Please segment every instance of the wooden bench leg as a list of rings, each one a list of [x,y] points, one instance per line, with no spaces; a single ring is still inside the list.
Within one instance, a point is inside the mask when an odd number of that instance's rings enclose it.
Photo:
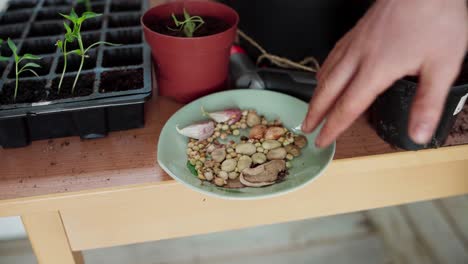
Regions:
[[[59,211],[50,212],[30,214],[21,216],[24,225],[36,257],[39,264],[83,264],[84,262],[81,252],[73,252],[70,246],[62,221]]]

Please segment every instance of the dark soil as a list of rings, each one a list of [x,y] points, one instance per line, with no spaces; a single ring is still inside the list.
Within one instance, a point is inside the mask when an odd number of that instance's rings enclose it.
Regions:
[[[230,28],[230,25],[225,21],[215,17],[210,17],[202,17],[205,22],[205,24],[198,29],[198,30],[194,32],[194,37],[202,37],[217,34],[225,31]],[[149,25],[149,28],[156,32],[167,35],[177,37],[186,37],[182,30],[180,31],[174,31],[169,29],[168,27],[175,29],[176,27],[174,22],[172,18],[166,18],[168,19],[159,20],[154,23]],[[180,21],[184,20],[182,15],[177,15],[178,20]]]
[[[87,74],[85,75],[81,75],[78,80],[77,85],[73,94],[71,93],[72,87],[75,77],[73,76],[64,78],[61,89],[59,94],[57,89],[60,79],[61,78],[55,78],[52,84],[52,89],[49,94],[47,100],[55,100],[68,98],[77,97],[87,96],[93,93],[93,91],[95,76],[94,74]]]
[[[445,144],[446,145],[453,145],[468,144],[468,104],[465,104],[465,105],[462,111],[458,114],[455,122],[452,128]]]
[[[138,89],[142,88],[144,86],[143,77],[143,69],[136,69],[134,70],[110,71],[102,73],[101,78],[101,84],[99,90],[102,93],[121,91],[131,90]]]
[[[2,90],[0,97],[0,104],[4,105],[22,103],[31,103],[38,102],[44,100],[46,96],[46,92],[44,88],[47,81],[43,80],[44,81],[20,81],[16,101],[13,99],[15,87],[15,82],[11,82],[5,85]]]

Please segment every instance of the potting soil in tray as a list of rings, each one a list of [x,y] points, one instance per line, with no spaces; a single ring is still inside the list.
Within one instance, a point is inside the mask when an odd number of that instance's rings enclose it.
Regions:
[[[86,10],[84,5],[71,0],[10,0],[5,11],[0,13],[0,38],[4,39],[11,38],[18,48],[19,55],[29,53],[42,57],[42,60],[26,61],[38,63],[42,68],[34,68],[39,77],[27,72],[21,73],[16,101],[13,100],[15,81],[15,64],[10,50],[5,42],[0,51],[2,56],[11,56],[9,62],[0,62],[0,146],[19,146],[27,144],[32,140],[77,135],[86,138],[101,137],[111,131],[142,127],[144,122],[143,105],[152,94],[151,73],[151,51],[144,41],[140,18],[147,5],[147,0],[91,0],[93,12],[102,14],[102,16],[86,20],[82,26],[82,36],[85,48],[96,41],[105,41],[122,45],[118,46],[100,45],[90,50],[86,59],[74,92],[70,91],[79,68],[81,57],[77,55],[68,55],[67,60],[67,70],[59,93],[57,89],[64,65],[63,54],[55,44],[57,40],[63,39],[65,31],[63,23],[67,21],[58,13],[69,14],[73,7],[79,16]],[[15,139],[14,129],[23,131],[25,139]],[[68,44],[67,51],[78,48],[76,41]],[[70,123],[61,128],[57,123]],[[57,126],[49,129],[45,126]]]

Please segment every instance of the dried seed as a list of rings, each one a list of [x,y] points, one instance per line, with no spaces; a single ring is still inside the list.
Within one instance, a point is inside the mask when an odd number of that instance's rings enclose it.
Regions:
[[[283,136],[285,132],[283,128],[279,127],[269,127],[265,133],[264,139],[272,139],[276,140]]]
[[[227,134],[226,133],[222,133],[220,137],[220,138],[224,140],[225,139],[227,138]]]
[[[241,172],[246,168],[248,168],[250,167],[252,163],[252,159],[248,156],[246,155],[244,155],[240,157],[238,162],[237,165],[238,170]]]
[[[286,150],[283,148],[275,148],[277,149],[270,150],[267,155],[268,160],[281,160],[285,158],[287,154]]]
[[[254,164],[262,164],[266,162],[267,158],[265,154],[261,153],[256,153],[252,155],[252,160]]]
[[[220,171],[218,174],[219,177],[225,180],[228,179],[228,172],[224,171]]]
[[[269,150],[281,147],[281,143],[275,140],[266,140],[262,143],[262,147],[265,149]]]
[[[223,171],[230,172],[235,170],[235,169],[237,165],[237,161],[233,159],[226,159],[221,165],[222,172]]]
[[[211,181],[214,177],[213,173],[210,171],[208,171],[204,173],[204,176],[206,180]]]
[[[229,178],[229,179],[233,180],[237,178],[239,175],[239,173],[237,172],[230,172],[228,176]]]
[[[227,153],[231,153],[235,150],[232,148],[228,148],[227,151]]]
[[[302,135],[297,135],[299,136],[296,136],[294,140],[294,144],[300,148],[304,148],[307,144],[307,139],[306,137]]]
[[[236,129],[236,130],[233,131],[233,135],[236,136],[238,136],[240,133],[240,131]]]
[[[292,154],[287,154],[286,157],[287,160],[291,160],[295,158],[294,157]]]
[[[226,131],[227,130],[229,129],[229,126],[225,124],[225,125],[222,126],[222,130]]]
[[[247,118],[246,122],[249,127],[252,127],[257,125],[260,124],[261,120],[257,113],[255,112],[250,112],[247,114]]]
[[[239,154],[249,155],[249,156],[255,153],[256,152],[256,148],[254,144],[248,143],[241,143],[243,144],[238,144],[236,147],[236,152]]]
[[[263,153],[264,149],[262,147],[258,147],[257,150],[257,152],[262,153]]]
[[[286,167],[288,168],[292,168],[292,164],[289,160],[287,163],[286,161]]]
[[[217,176],[214,180],[215,185],[220,186],[220,187],[225,185],[226,183],[227,182],[223,179],[218,177]]]

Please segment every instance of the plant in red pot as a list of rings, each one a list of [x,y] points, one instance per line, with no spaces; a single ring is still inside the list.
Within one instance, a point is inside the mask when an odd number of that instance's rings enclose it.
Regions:
[[[155,64],[159,95],[170,97],[181,103],[186,103],[205,95],[224,89],[227,85],[229,65],[230,48],[235,39],[239,18],[237,13],[232,8],[219,3],[208,1],[178,1],[156,6],[146,12],[143,16],[141,22],[144,29],[145,38],[151,48],[154,65]]]

